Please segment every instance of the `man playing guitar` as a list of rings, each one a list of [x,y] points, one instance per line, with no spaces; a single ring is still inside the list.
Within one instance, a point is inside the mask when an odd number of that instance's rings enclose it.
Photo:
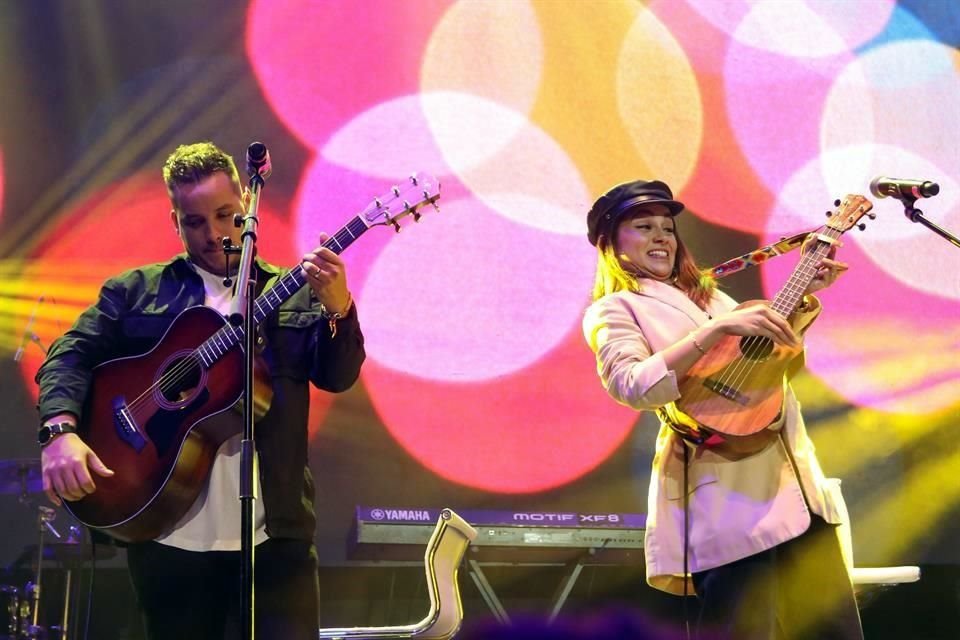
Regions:
[[[200,421],[209,395],[215,395],[221,378],[239,375],[231,360],[217,368],[212,358],[189,369],[191,355],[177,351],[157,370],[144,373],[148,388],[142,397],[125,397],[130,428],[117,448],[131,447],[158,462],[191,456],[197,462],[188,473],[152,473],[123,462],[107,448],[90,447],[84,439],[84,412],[96,405],[91,396],[114,394],[109,382],[93,389],[94,369],[106,362],[142,354],[190,333],[213,311],[205,310],[173,328],[174,319],[199,304],[225,314],[233,294],[223,278],[233,274],[239,256],[224,257],[223,239],[238,244],[240,232],[233,215],[244,210],[247,196],[232,158],[210,142],[179,146],[168,158],[162,170],[171,203],[169,226],[181,239],[185,252],[164,263],[134,268],[106,281],[97,300],[51,348],[39,374],[43,484],[52,501],[78,509],[99,492],[108,510],[112,495],[143,488],[164,507],[144,511],[146,522],[139,528],[123,513],[114,536],[126,541],[129,568],[150,640],[236,636],[240,625],[240,589],[239,416],[229,408],[235,397],[192,430],[184,423],[167,433],[161,417],[191,412]],[[279,310],[258,327],[258,357],[274,399],[257,425],[255,442],[259,468],[255,517],[257,635],[270,638],[315,638],[318,624],[318,594],[313,483],[307,461],[309,383],[333,393],[347,390],[357,379],[365,354],[356,309],[348,290],[345,265],[336,252],[322,246],[303,256],[301,277],[310,285],[291,292]],[[259,259],[254,262],[259,292],[280,283],[280,269]],[[166,408],[137,423],[137,407],[151,397]],[[176,488],[155,489],[156,474]],[[125,372],[116,382],[130,377],[131,362],[121,360]],[[180,384],[173,392],[163,386],[166,380]],[[235,434],[226,424],[237,424]]]

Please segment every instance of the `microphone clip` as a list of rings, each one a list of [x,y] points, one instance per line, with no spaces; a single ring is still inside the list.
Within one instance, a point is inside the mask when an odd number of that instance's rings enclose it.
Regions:
[[[222,239],[222,246],[224,255],[225,265],[224,271],[225,275],[223,281],[224,286],[229,287],[234,283],[230,275],[230,263],[229,256],[233,254],[237,254],[241,253],[242,249],[240,246],[233,244],[230,238],[226,237]]]

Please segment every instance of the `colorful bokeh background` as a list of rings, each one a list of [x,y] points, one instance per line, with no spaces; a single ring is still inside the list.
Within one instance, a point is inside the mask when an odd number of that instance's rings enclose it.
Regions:
[[[354,504],[643,512],[655,430],[653,421],[615,404],[602,391],[579,325],[593,282],[595,255],[585,238],[585,213],[596,196],[615,183],[639,177],[665,179],[688,208],[678,228],[706,267],[822,222],[838,197],[861,193],[876,175],[936,180],[941,195],[918,204],[936,224],[960,232],[960,5],[950,0],[487,0],[254,0],[244,2],[7,2],[0,4],[0,307],[3,458],[34,457],[34,374],[49,343],[94,299],[102,279],[129,266],[165,259],[181,249],[166,217],[169,207],[158,168],[178,143],[210,138],[241,159],[247,144],[259,139],[269,146],[275,170],[263,193],[260,252],[271,261],[292,266],[323,230],[333,232],[374,198],[414,171],[430,172],[442,182],[441,208],[402,230],[374,227],[344,254],[367,341],[368,359],[357,387],[342,396],[313,393],[311,456],[319,488],[321,558],[340,559]],[[826,469],[843,480],[861,564],[960,562],[950,538],[960,534],[957,430],[960,426],[960,250],[904,216],[899,202],[873,198],[877,220],[844,236],[840,256],[852,268],[823,298],[826,310],[808,336],[807,369],[795,383]],[[722,281],[738,299],[773,297],[796,263],[795,253]],[[25,331],[32,336],[19,363],[12,359]]]

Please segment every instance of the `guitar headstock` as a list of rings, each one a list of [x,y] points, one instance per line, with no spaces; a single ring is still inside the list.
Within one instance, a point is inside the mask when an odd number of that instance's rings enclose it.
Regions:
[[[834,203],[837,208],[834,212],[826,212],[829,219],[825,226],[838,232],[838,236],[857,224],[865,214],[872,219],[876,217],[876,213],[869,213],[873,207],[873,203],[863,196],[855,194],[848,194],[842,201],[838,200]],[[864,224],[859,224],[860,230],[864,228]]]
[[[419,210],[423,205],[429,204],[439,211],[436,201],[440,198],[440,182],[430,174],[419,172],[410,176],[406,181],[392,187],[390,191],[373,200],[363,211],[359,216],[367,227],[386,225],[392,225],[399,233],[400,227],[399,220],[411,214],[416,222],[423,215]]]

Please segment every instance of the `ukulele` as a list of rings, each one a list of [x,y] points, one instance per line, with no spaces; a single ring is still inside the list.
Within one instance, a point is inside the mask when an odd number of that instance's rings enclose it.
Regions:
[[[741,454],[755,453],[764,447],[777,433],[766,429],[779,419],[783,406],[786,374],[791,362],[803,349],[802,345],[790,346],[780,345],[765,337],[728,335],[723,338],[693,365],[679,385],[680,398],[666,410],[671,425],[684,437],[698,443],[724,443],[728,450]],[[843,201],[837,201],[837,208],[824,226],[815,234],[790,277],[770,305],[773,310],[789,321],[798,334],[804,329],[800,314],[795,314],[807,287],[814,278],[819,264],[844,232],[851,228],[872,209],[873,204],[861,195],[847,195]],[[737,308],[767,303],[761,299],[741,303]]]
[[[201,305],[184,310],[176,317],[157,345],[145,354],[108,361],[94,368],[83,414],[76,433],[116,475],[97,479],[97,490],[78,501],[63,501],[64,506],[82,523],[125,542],[153,540],[178,522],[198,497],[220,444],[239,431],[238,420],[227,412],[243,397],[243,329],[229,324],[219,313]],[[339,254],[371,227],[389,225],[400,231],[399,221],[409,215],[419,222],[423,204],[435,205],[440,196],[440,184],[434,177],[420,173],[376,199],[326,241],[323,246]],[[297,264],[254,302],[254,321],[257,326],[307,283],[307,272]],[[263,415],[270,401],[256,392],[255,414]]]

